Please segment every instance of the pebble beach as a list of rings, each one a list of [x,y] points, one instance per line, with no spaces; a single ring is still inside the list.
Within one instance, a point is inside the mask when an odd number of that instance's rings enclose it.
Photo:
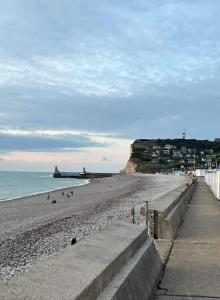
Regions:
[[[164,194],[184,183],[185,178],[180,176],[164,175],[139,175],[127,176],[118,175],[113,177],[92,180],[89,184],[82,186],[61,189],[48,193],[43,193],[0,203],[0,280],[5,281],[18,274],[31,269],[34,265],[66,247],[70,245],[73,238],[78,242],[86,236],[103,228],[107,225],[118,221],[131,222],[131,208],[135,207],[135,223],[143,226],[144,220],[139,214],[140,207],[146,200],[153,201]]]

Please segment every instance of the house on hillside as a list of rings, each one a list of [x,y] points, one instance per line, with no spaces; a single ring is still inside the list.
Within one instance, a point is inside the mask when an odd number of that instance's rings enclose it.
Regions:
[[[180,150],[182,152],[180,153],[186,154],[188,150],[187,151],[187,147],[183,146],[182,146]]]
[[[158,145],[153,145],[153,150],[160,150],[162,148]]]
[[[175,146],[170,144],[166,144],[164,147],[164,149],[170,150],[178,148]]]
[[[170,155],[170,150],[169,149],[165,149],[164,151],[163,149],[163,153],[166,155]]]
[[[188,160],[188,164],[194,164],[195,162],[195,160],[191,158],[189,159]]]
[[[158,154],[155,152],[153,152],[152,155],[152,157],[158,157]]]
[[[173,150],[173,157],[178,158],[182,157],[183,156],[180,150]]]
[[[186,163],[185,159],[180,159],[179,162],[181,164],[185,164]]]

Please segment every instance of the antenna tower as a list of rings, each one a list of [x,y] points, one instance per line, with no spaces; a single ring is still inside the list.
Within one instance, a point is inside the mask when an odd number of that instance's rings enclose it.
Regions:
[[[186,130],[185,128],[182,134],[182,139],[184,139],[185,141],[186,137]]]

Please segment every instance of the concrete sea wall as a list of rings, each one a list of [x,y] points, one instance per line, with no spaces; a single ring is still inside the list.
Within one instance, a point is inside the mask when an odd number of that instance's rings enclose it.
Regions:
[[[4,284],[0,284],[0,300],[19,300],[24,299],[36,300],[43,299],[64,300],[75,299],[79,300],[108,299],[148,299],[157,283],[159,277],[162,270],[162,263],[158,252],[152,240],[147,240],[146,229],[142,227],[125,223],[117,223],[119,224],[110,225],[103,230],[83,240],[77,244],[68,247],[59,253],[42,262],[29,273],[15,278]]]
[[[119,223],[107,226],[106,228],[88,237],[76,244],[67,248],[46,260],[38,264],[32,271],[21,276],[16,277],[6,283],[0,283],[0,300],[37,300],[41,299],[66,300],[74,299],[79,300],[91,300],[95,299],[102,300],[146,300],[150,298],[160,279],[173,240],[182,221],[189,202],[196,185],[196,180],[183,185],[153,202],[149,203],[149,209],[148,213],[149,221],[149,232],[146,227],[125,223]],[[157,238],[154,240],[148,238],[148,231],[152,238]]]
[[[187,208],[188,203],[190,202],[191,198],[196,186],[196,180],[192,180],[192,182],[181,186],[174,190],[161,197],[156,200],[149,203],[148,217],[149,221],[149,237],[157,239],[164,239],[173,240],[175,237],[178,229],[181,224]]]

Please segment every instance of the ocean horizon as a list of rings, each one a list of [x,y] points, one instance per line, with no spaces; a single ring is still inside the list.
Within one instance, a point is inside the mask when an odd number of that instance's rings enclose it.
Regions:
[[[54,190],[68,187],[84,185],[88,183],[88,180],[84,179],[64,178],[53,178],[52,172],[34,172],[12,171],[0,171],[0,202],[5,201],[11,200],[22,197],[40,193],[53,191]]]

